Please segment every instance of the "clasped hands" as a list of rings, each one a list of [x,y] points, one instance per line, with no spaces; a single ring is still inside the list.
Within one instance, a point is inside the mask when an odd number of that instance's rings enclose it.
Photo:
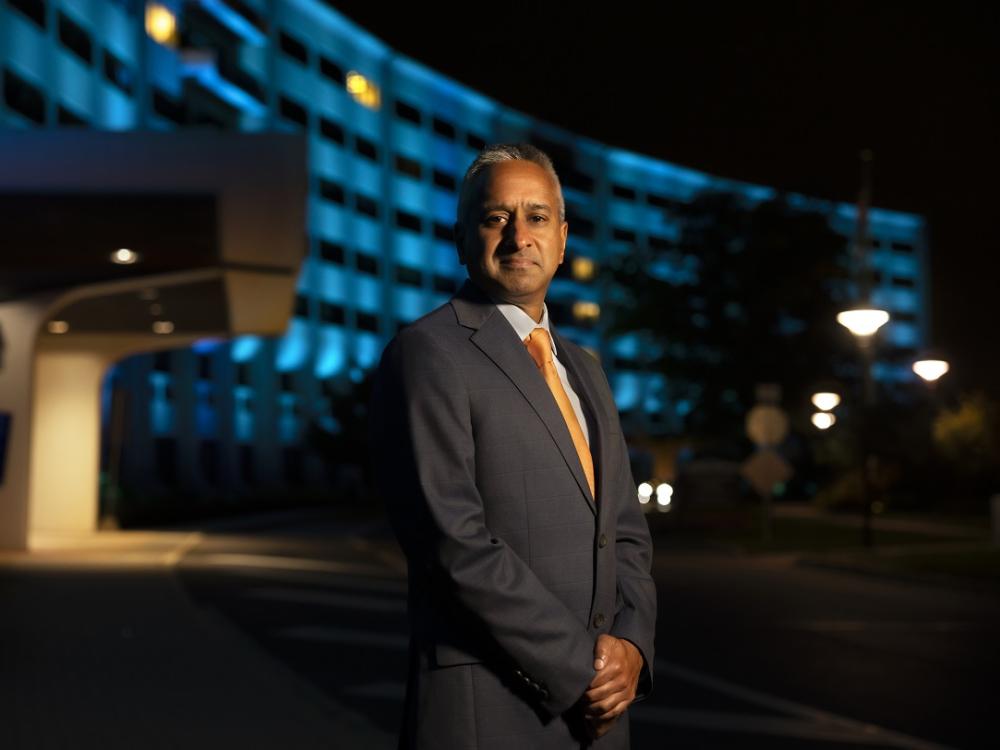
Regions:
[[[625,711],[636,696],[637,685],[643,662],[642,654],[632,642],[602,633],[596,641],[594,667],[596,673],[581,700],[585,725],[589,735],[595,739],[605,734]]]

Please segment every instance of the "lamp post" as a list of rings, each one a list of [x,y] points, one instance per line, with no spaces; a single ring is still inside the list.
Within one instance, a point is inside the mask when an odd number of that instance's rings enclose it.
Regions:
[[[861,350],[863,367],[862,427],[860,436],[862,460],[861,470],[863,513],[863,543],[865,547],[871,546],[871,495],[870,482],[869,424],[875,401],[875,389],[872,371],[873,359],[873,336],[889,319],[889,314],[883,310],[872,308],[857,308],[837,314],[837,321],[851,332],[857,341]]]

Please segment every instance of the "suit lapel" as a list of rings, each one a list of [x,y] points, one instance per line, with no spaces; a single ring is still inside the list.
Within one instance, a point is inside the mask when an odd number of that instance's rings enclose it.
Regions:
[[[579,486],[591,510],[596,514],[597,510],[575,448],[564,419],[550,391],[531,357],[511,326],[491,301],[468,281],[451,301],[460,324],[476,329],[469,340],[500,368],[523,395],[542,421]],[[557,342],[560,354],[563,350],[561,344]]]

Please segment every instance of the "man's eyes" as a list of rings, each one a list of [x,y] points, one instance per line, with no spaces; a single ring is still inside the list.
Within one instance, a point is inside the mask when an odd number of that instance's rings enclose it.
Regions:
[[[492,215],[485,217],[484,222],[485,224],[499,225],[508,221],[509,217],[505,215]],[[528,221],[534,223],[543,223],[548,221],[548,216],[541,214],[533,214],[529,216]]]

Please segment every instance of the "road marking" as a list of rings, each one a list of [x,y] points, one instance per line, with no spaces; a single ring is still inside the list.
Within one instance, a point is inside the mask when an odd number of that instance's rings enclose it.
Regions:
[[[168,566],[176,566],[186,554],[203,540],[203,534],[200,532],[192,532],[185,537],[176,547],[164,555],[163,563]]]
[[[910,750],[951,750],[947,746],[919,739],[869,723],[852,719],[796,702],[774,696],[657,658],[655,665],[658,676],[666,673],[672,676],[774,711],[790,714],[808,720],[802,724],[841,733],[840,741],[850,741],[847,736],[854,737],[859,742],[876,743],[891,747],[906,748]],[[640,705],[634,709],[649,709],[651,721],[670,720],[669,714],[657,718],[658,707]],[[796,725],[786,724],[783,730],[792,732]],[[761,717],[762,721],[769,717]]]
[[[345,645],[366,646],[402,650],[407,650],[409,645],[408,637],[396,634],[366,630],[307,625],[290,627],[276,631],[274,635],[279,638],[310,641],[324,643],[335,643]]]
[[[405,599],[326,591],[320,591],[312,589],[258,588],[245,592],[244,597],[291,603],[325,606],[360,611],[383,613],[405,613],[407,608]]]

